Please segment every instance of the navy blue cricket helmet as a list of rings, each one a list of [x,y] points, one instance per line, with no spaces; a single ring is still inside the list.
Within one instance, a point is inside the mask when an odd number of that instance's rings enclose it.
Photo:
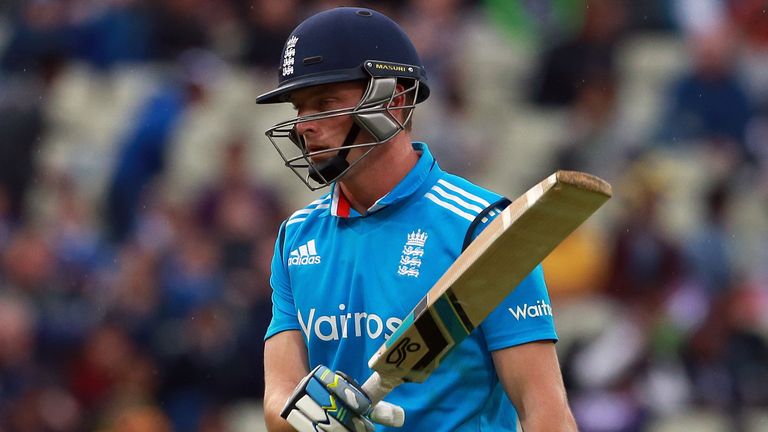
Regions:
[[[288,167],[312,190],[327,186],[344,175],[376,147],[387,142],[406,129],[416,104],[425,100],[429,94],[425,70],[413,45],[403,30],[392,20],[379,12],[362,8],[342,7],[318,13],[305,20],[289,36],[284,47],[278,73],[279,83],[277,88],[258,97],[257,104],[288,102],[292,92],[312,86],[353,81],[365,82],[365,90],[360,100],[355,106],[298,117],[278,123],[267,130],[266,134]],[[310,151],[303,137],[297,131],[298,124],[347,114],[354,120],[343,142],[329,149]],[[348,160],[350,149],[365,148],[365,152],[352,161]],[[407,102],[397,104],[393,101],[405,94]],[[405,110],[405,115],[395,115],[396,110]],[[324,153],[333,153],[332,157],[320,157]]]
[[[257,97],[257,103],[262,104],[285,102],[292,91],[315,85],[369,79],[373,76],[392,76],[417,79],[420,85],[416,103],[426,100],[429,94],[426,72],[413,44],[399,25],[385,15],[370,9],[351,7],[340,7],[316,14],[303,21],[290,35],[283,49],[278,74],[278,88]],[[370,61],[388,63],[390,67],[375,68],[365,64]]]

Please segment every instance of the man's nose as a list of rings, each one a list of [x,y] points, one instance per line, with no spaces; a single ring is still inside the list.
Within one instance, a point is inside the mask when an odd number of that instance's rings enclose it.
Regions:
[[[300,122],[295,125],[296,133],[299,135],[304,135],[308,133],[316,132],[316,121],[306,121],[304,122]]]

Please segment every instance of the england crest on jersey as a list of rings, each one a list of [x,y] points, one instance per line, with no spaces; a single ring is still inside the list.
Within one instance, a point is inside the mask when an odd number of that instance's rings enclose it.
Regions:
[[[418,277],[424,251],[425,244],[428,238],[428,234],[419,229],[408,234],[406,242],[402,250],[398,268],[398,275],[403,276]]]

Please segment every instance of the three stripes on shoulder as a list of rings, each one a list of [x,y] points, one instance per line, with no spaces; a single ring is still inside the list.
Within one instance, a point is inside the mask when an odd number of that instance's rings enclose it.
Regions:
[[[474,221],[475,217],[486,208],[492,204],[484,199],[444,180],[440,179],[424,196],[436,204],[471,222]],[[493,210],[489,212],[488,216],[492,217],[496,215],[497,211]],[[482,222],[486,224],[488,217],[483,217]]]

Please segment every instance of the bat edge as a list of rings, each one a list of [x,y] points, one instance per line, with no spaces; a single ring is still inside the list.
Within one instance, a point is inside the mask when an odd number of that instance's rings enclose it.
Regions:
[[[555,174],[558,183],[572,185],[580,189],[586,190],[604,195],[609,198],[613,195],[612,187],[608,182],[597,176],[579,171],[558,170]]]

